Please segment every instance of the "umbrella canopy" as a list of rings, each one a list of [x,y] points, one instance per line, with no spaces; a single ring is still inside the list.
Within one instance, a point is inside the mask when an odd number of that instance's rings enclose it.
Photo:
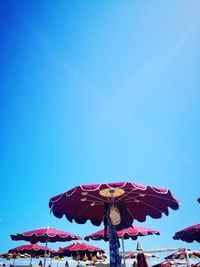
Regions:
[[[189,257],[192,258],[198,258],[196,257],[200,258],[200,252],[198,251],[193,251],[188,249],[187,251],[187,255],[186,255],[186,251],[184,250],[179,251],[175,253],[169,255],[164,258],[166,259],[185,259],[188,254]]]
[[[186,242],[190,243],[194,241],[200,242],[200,224],[196,224],[196,225],[191,226],[175,233],[175,236],[174,234],[173,239],[179,239]]]
[[[63,248],[59,248],[58,252],[57,253],[63,256],[73,257],[79,255],[79,256],[83,256],[88,255],[86,256],[95,255],[97,254],[97,252],[105,254],[103,253],[105,253],[104,249],[99,248],[91,245],[89,245],[85,243],[75,243],[73,244],[72,244]]]
[[[112,198],[119,209],[123,210],[127,209],[125,220],[130,222],[130,227],[134,219],[143,222],[146,220],[146,216],[150,216],[153,218],[160,218],[163,214],[168,215],[169,213],[168,207],[177,210],[179,206],[178,201],[176,200],[168,189],[160,188],[138,184],[130,182],[118,182],[116,183],[88,185],[84,185],[78,186],[66,192],[51,198],[49,202],[49,206],[54,215],[61,219],[64,214],[71,223],[74,219],[78,223],[82,224],[89,220],[95,225],[99,226],[103,220],[104,216],[104,209],[105,203],[109,203],[111,198]]]
[[[47,241],[50,242],[62,242],[66,241],[77,240],[81,239],[81,237],[77,235],[59,230],[55,228],[47,227],[45,228],[40,228],[26,232],[19,234],[11,235],[11,239],[16,241],[21,240],[28,241],[33,244],[37,243],[38,242],[46,243]]]
[[[54,254],[56,252],[52,249],[44,247],[46,246],[42,246],[35,244],[27,244],[29,245],[24,245],[13,248],[9,250],[9,253],[20,253],[22,254],[27,253],[31,255],[31,257],[41,256],[45,254],[46,253],[50,254]]]
[[[132,238],[130,239],[135,240],[140,236],[154,235],[153,234],[159,235],[160,234],[159,231],[151,229],[146,227],[140,226],[131,226],[131,227],[117,231],[117,234],[119,238],[127,239]],[[108,232],[106,237],[104,234],[104,229],[101,230],[96,232],[92,234],[85,237],[84,239],[88,241],[91,239],[94,240],[101,240],[108,241],[108,237],[109,233]]]

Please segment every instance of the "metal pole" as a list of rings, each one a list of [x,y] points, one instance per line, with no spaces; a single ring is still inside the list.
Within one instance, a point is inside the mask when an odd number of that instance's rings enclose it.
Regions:
[[[46,258],[47,248],[48,240],[47,238],[45,248],[44,261],[44,267],[45,267],[46,263]]]
[[[185,247],[186,261],[188,267],[190,267],[190,262],[188,252],[187,247]]]
[[[123,259],[124,267],[126,267],[125,253],[124,246],[124,240],[123,235],[121,239],[122,241],[122,245],[123,255]]]

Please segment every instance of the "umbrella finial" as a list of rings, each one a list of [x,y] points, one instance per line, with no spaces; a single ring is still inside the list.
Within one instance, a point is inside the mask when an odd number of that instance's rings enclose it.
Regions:
[[[138,242],[137,241],[137,246],[136,250],[142,250],[141,244]]]

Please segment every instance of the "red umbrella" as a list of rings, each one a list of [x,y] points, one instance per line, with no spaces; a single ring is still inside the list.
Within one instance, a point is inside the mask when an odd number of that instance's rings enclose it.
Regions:
[[[188,256],[187,255],[190,257],[191,258],[198,258],[196,257],[200,258],[200,252],[198,251],[193,251],[188,249],[187,252],[187,254],[186,256],[186,251],[184,250],[179,251],[175,253],[169,255],[164,258],[167,259],[184,259]]]
[[[146,227],[140,226],[131,226],[131,227],[117,231],[117,236],[122,239],[122,246],[123,252],[124,254],[124,239],[127,239],[132,238],[130,239],[135,240],[140,236],[154,235],[153,234],[159,235],[160,233],[156,230],[151,229]],[[104,230],[101,230],[85,237],[84,239],[88,241],[90,240],[88,239],[97,240],[102,240],[107,241],[109,233],[105,237]],[[124,262],[124,266],[125,264],[125,257],[123,253]]]
[[[5,258],[7,260],[14,259],[13,264],[14,266],[15,260],[15,259],[22,258],[31,258],[31,257],[30,255],[26,253],[24,254],[17,253],[13,252],[15,253],[5,253],[0,255],[0,258]]]
[[[31,259],[32,257],[41,256],[47,253],[51,255],[55,253],[55,251],[51,249],[44,246],[42,246],[35,244],[27,244],[29,245],[25,245],[19,246],[9,250],[9,253],[22,253],[22,254],[26,253],[31,255]]]
[[[11,235],[12,240],[18,241],[19,240],[23,240],[28,241],[33,244],[39,242],[46,243],[46,248],[49,241],[50,242],[62,242],[66,241],[77,240],[81,239],[81,237],[77,235],[59,230],[55,228],[47,227],[45,228],[40,228],[26,232],[19,234]],[[44,267],[45,267],[46,259],[46,257],[44,257]]]
[[[137,267],[148,267],[148,262],[147,264],[146,258],[144,254],[145,253],[138,253],[136,259],[137,257]],[[137,244],[137,249],[138,251],[142,251],[142,248],[139,242]]]
[[[137,236],[144,236],[156,234],[157,235],[161,234],[159,232],[159,231],[151,229],[146,227],[140,226],[131,226],[131,227],[117,231],[117,234],[119,238],[127,239],[132,238],[130,239],[135,240],[139,237]],[[105,237],[104,233],[104,229],[101,230],[96,232],[92,234],[85,237],[84,239],[88,241],[90,240],[88,239],[97,240],[101,240],[108,241],[108,233],[106,237]]]
[[[190,243],[194,241],[200,242],[200,224],[196,224],[196,225],[191,226],[175,233],[175,236],[174,234],[173,239],[182,239],[180,240],[188,242]]]
[[[95,225],[100,225],[104,219],[104,225],[109,227],[110,232],[109,236],[110,250],[110,263],[120,266],[121,262],[121,258],[119,254],[119,244],[117,237],[116,230],[119,230],[130,227],[135,219],[142,222],[145,221],[147,216],[151,216],[153,218],[160,218],[162,214],[169,215],[169,208],[176,210],[179,206],[178,202],[171,194],[170,190],[162,188],[159,188],[137,184],[130,182],[119,182],[117,183],[99,184],[78,186],[62,194],[56,196],[50,199],[49,204],[50,209],[57,218],[62,218],[64,214],[71,223],[74,219],[78,223],[82,224],[89,220]]]
[[[81,237],[77,235],[59,230],[55,228],[47,227],[45,228],[40,228],[26,232],[19,234],[11,235],[12,240],[18,241],[19,240],[29,241],[29,242],[33,244],[39,242],[45,243],[48,242],[61,242],[75,240],[81,239]]]
[[[72,244],[63,248],[59,248],[58,253],[59,254],[63,256],[72,257],[79,255],[80,256],[88,255],[89,257],[92,253],[92,255],[96,255],[98,251],[100,253],[104,253],[106,252],[102,249],[91,245],[89,245],[85,243],[75,243],[73,244]]]
[[[64,214],[71,223],[74,219],[78,223],[82,224],[89,220],[95,225],[99,226],[103,222],[105,208],[104,210],[105,203],[110,203],[111,198],[121,211],[126,211],[124,223],[125,221],[129,222],[128,228],[132,223],[134,219],[135,219],[141,222],[145,221],[147,215],[153,218],[160,218],[163,214],[168,215],[169,213],[168,207],[177,210],[179,206],[178,202],[171,194],[170,190],[162,188],[159,188],[137,184],[130,182],[119,182],[117,183],[100,184],[90,185],[84,185],[78,186],[66,192],[51,198],[49,202],[49,206],[56,217],[61,218]]]

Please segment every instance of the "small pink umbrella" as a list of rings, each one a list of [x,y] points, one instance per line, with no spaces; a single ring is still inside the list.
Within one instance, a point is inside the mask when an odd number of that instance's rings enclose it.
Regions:
[[[185,250],[181,250],[175,253],[169,255],[164,258],[166,259],[185,259],[188,255],[191,258],[198,258],[196,257],[200,258],[200,251],[193,251],[188,249],[187,251],[187,255]]]
[[[63,231],[57,229],[55,228],[48,227],[44,228],[40,228],[26,232],[19,234],[11,235],[11,239],[16,241],[21,240],[27,241],[33,244],[37,243],[38,242],[46,243],[47,242],[60,242],[76,240],[81,239],[81,237],[77,235]]]
[[[175,236],[174,234],[173,239],[177,240],[178,239],[179,239],[186,242],[190,243],[194,241],[200,242],[200,224],[196,224],[196,225],[191,226],[184,229],[175,233]]]
[[[156,234],[157,235],[161,234],[159,232],[159,231],[151,229],[146,227],[140,226],[131,226],[131,227],[117,231],[118,238],[127,239],[132,238],[130,239],[135,240],[139,237],[137,236],[144,236]],[[94,240],[101,240],[108,241],[109,232],[106,237],[104,234],[104,229],[103,229],[85,237],[84,239],[88,241],[91,239]]]
[[[7,260],[14,259],[13,262],[13,266],[14,264],[16,259],[21,258],[31,258],[31,256],[29,254],[25,253],[24,254],[13,252],[15,253],[5,253],[0,255],[0,258],[5,258]]]
[[[73,244],[72,244],[63,248],[59,248],[58,253],[62,255],[62,256],[73,257],[78,255],[81,256],[88,255],[89,257],[92,253],[92,255],[96,255],[98,251],[100,253],[105,253],[105,250],[85,243],[75,243]]]
[[[146,258],[144,254],[145,253],[138,253],[136,257],[137,261],[137,267],[148,267],[148,262],[147,264]],[[142,251],[142,248],[139,242],[137,244],[137,249],[138,251]]]
[[[47,254],[45,253],[50,253],[48,254],[52,255],[56,252],[54,250],[46,247],[35,244],[27,244],[29,245],[24,245],[13,248],[9,250],[9,253],[19,253],[23,254],[27,253],[27,254],[31,255],[31,259],[32,261],[32,257],[41,256]]]
[[[135,240],[139,237],[137,236],[144,236],[156,234],[157,235],[161,234],[159,232],[159,231],[151,229],[146,227],[140,226],[131,226],[131,227],[117,231],[117,236],[122,239],[122,244],[123,254],[124,252],[124,239],[127,239],[132,238],[130,239]],[[84,239],[88,241],[91,239],[94,240],[101,240],[108,241],[109,232],[107,232],[107,236],[104,235],[104,229],[101,230],[96,232],[92,234],[85,237]],[[124,265],[125,263],[125,259],[126,257],[124,255]]]

